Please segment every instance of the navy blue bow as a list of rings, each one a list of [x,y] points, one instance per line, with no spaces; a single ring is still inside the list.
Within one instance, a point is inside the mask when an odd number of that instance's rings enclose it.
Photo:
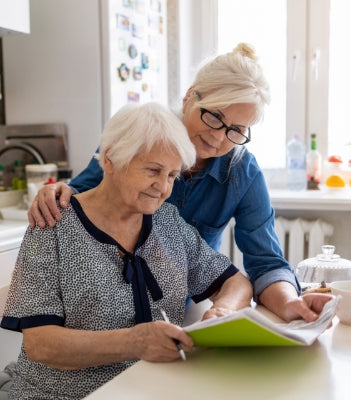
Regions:
[[[147,293],[147,288],[148,288],[154,301],[160,300],[163,296],[162,291],[144,259],[134,254],[126,252],[123,258],[124,264],[123,275],[126,282],[132,284],[135,312],[136,323],[148,322],[152,321],[150,305]]]

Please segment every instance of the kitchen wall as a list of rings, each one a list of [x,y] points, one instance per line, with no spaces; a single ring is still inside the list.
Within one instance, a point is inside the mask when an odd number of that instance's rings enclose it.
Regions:
[[[7,36],[3,38],[4,74],[6,101],[6,124],[61,122],[67,123],[68,128],[69,152],[69,161],[75,175],[85,167],[97,146],[102,128],[102,107],[99,9],[99,0],[30,0],[30,16],[31,34],[25,35]]]
[[[104,122],[102,82],[100,15],[99,5],[102,0],[74,0],[30,0],[30,16],[31,34],[3,37],[4,71],[6,102],[6,124],[29,123],[65,122],[68,126],[69,142],[69,161],[75,175],[80,172],[86,165],[97,146]],[[212,25],[213,0],[167,0],[168,9],[169,43],[168,57],[169,71],[169,106],[178,111],[182,99],[191,83],[199,63],[208,56],[215,47],[216,39]],[[195,43],[189,41],[189,37],[199,38]],[[202,18],[193,18],[199,11]],[[201,3],[206,3],[206,7],[200,7]],[[178,30],[178,23],[183,27]]]

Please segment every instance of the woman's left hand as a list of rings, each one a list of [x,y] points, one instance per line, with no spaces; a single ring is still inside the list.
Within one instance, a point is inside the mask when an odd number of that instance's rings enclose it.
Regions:
[[[297,319],[303,319],[307,322],[311,322],[317,320],[325,304],[329,301],[334,297],[333,295],[317,293],[311,293],[298,298],[291,301],[286,304],[286,315],[285,319],[289,321]]]
[[[295,288],[290,283],[281,281],[283,282],[276,282],[269,286],[260,294],[259,299],[262,304],[271,311],[276,314],[281,318],[288,322],[297,319],[302,319],[307,322],[311,322],[316,320],[321,312],[325,304],[333,298],[333,295],[316,293],[312,294],[307,294],[303,296],[298,296]]]

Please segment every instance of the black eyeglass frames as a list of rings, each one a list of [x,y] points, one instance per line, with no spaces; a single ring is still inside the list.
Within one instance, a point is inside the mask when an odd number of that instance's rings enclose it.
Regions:
[[[240,125],[236,125],[228,126],[220,119],[218,115],[207,110],[203,108],[200,108],[200,118],[206,125],[212,129],[219,130],[225,128],[225,134],[228,139],[232,142],[236,144],[241,145],[248,143],[251,139],[251,132],[250,127]]]

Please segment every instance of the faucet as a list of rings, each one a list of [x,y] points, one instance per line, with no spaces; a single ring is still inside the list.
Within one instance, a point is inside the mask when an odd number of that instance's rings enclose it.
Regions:
[[[45,164],[45,162],[44,158],[37,149],[30,145],[25,143],[16,143],[18,144],[14,144],[8,145],[0,149],[0,156],[6,152],[10,150],[19,149],[24,151],[28,153],[34,157],[38,164]]]

